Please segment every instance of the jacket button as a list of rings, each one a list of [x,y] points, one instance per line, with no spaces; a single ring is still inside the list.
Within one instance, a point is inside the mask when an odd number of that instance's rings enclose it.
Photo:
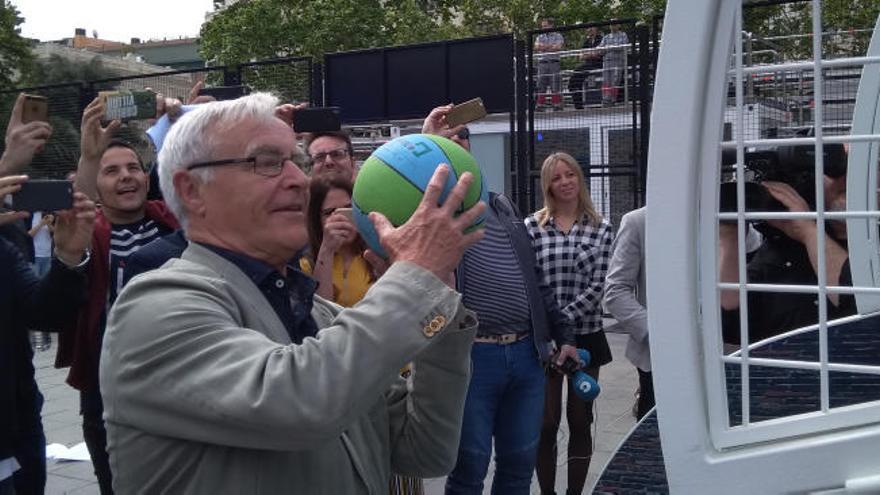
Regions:
[[[438,315],[431,320],[428,325],[423,328],[423,334],[428,337],[432,337],[438,333],[442,329],[446,322],[446,318],[442,315]]]

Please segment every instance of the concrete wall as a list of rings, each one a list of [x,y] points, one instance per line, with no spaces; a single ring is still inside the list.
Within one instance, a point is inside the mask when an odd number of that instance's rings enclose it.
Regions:
[[[487,182],[489,190],[493,192],[501,192],[511,195],[509,134],[491,133],[489,134],[471,134],[471,151],[481,168],[484,177]]]

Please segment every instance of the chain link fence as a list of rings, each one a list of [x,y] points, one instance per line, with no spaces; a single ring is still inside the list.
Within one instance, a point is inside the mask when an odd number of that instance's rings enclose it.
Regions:
[[[48,97],[49,121],[53,128],[53,133],[45,148],[36,155],[26,172],[34,178],[62,178],[76,168],[80,153],[80,127],[83,110],[99,91],[112,90],[151,90],[166,96],[186,101],[194,85],[201,81],[210,86],[244,84],[254,91],[267,91],[278,95],[282,101],[313,102],[312,63],[310,58],[286,58],[241,65],[237,68],[222,67],[176,71],[75,82],[0,92],[0,115],[4,116],[0,125],[4,134],[15,100],[21,92]],[[125,122],[117,132],[117,136],[133,144],[145,162],[150,164],[155,161],[155,150],[144,132],[153,124],[151,120]],[[0,153],[5,148],[5,142],[0,144]]]

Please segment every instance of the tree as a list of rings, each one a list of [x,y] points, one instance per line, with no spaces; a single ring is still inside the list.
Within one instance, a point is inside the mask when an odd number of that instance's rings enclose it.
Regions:
[[[756,40],[754,50],[772,50],[776,59],[780,61],[803,60],[812,58],[813,49],[812,26],[812,5],[806,1],[789,4],[747,7],[744,11],[744,29]],[[826,34],[823,38],[823,57],[830,58],[865,55],[873,27],[880,12],[880,3],[875,0],[825,0],[822,5],[822,29]]]
[[[0,4],[0,91],[12,89],[21,82],[27,80],[33,65],[34,58],[31,52],[30,42],[21,36],[19,27],[24,21],[16,7],[7,0],[3,0]]]
[[[472,35],[495,34],[512,31],[518,38],[525,38],[528,31],[538,28],[541,19],[547,17],[555,19],[557,25],[570,25],[628,18],[645,20],[649,20],[655,15],[662,15],[665,8],[665,0],[620,0],[616,2],[609,2],[605,0],[588,0],[573,2],[558,0],[447,0],[446,6],[461,13],[464,25]]]
[[[422,0],[401,0],[386,4],[383,29],[385,33],[386,45],[400,45],[458,38],[465,35],[465,31],[453,23],[454,15],[452,9],[437,2]]]
[[[246,2],[239,2],[217,13],[203,25],[201,32],[200,49],[204,58],[210,62],[219,65],[233,65],[250,61],[285,56],[310,56],[320,59],[324,53],[382,45],[384,12],[380,0],[253,0]]]
[[[285,56],[310,56],[320,60],[325,53],[466,37],[511,33],[523,38],[531,30],[537,28],[543,16],[557,17],[559,24],[571,24],[627,17],[650,17],[663,11],[665,0],[620,0],[609,7],[607,0],[588,0],[576,2],[560,0],[362,0],[252,0],[237,3],[216,13],[202,28],[200,49],[204,58],[217,65],[233,65],[249,61]]]

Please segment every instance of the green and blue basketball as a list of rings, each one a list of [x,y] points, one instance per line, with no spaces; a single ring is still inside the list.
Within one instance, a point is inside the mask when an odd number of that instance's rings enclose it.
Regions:
[[[471,172],[475,177],[458,211],[459,214],[480,201],[488,202],[488,192],[479,167],[471,154],[453,141],[440,136],[424,134],[413,134],[394,139],[378,148],[363,164],[357,176],[353,190],[352,205],[354,221],[361,235],[370,248],[383,257],[387,257],[378,240],[377,234],[367,215],[374,211],[384,214],[395,227],[405,223],[418,207],[430,179],[439,164],[444,163],[450,165],[450,172],[440,199],[441,204],[464,172]],[[485,213],[476,220],[470,229],[481,228],[485,221]]]

